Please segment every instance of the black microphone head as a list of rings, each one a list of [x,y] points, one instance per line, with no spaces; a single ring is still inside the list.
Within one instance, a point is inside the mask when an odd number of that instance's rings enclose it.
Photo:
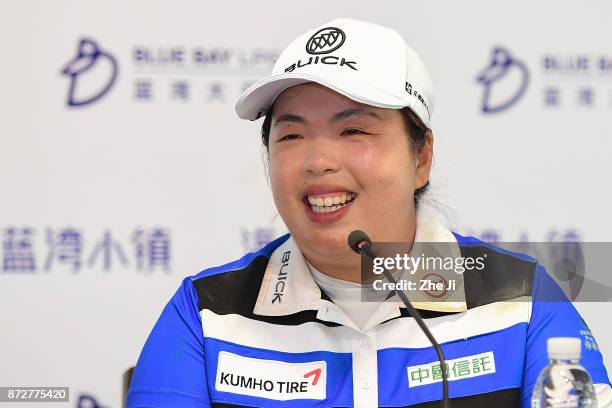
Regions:
[[[370,240],[366,233],[360,230],[354,230],[349,234],[348,239],[348,244],[352,250],[359,254],[362,254],[362,247],[364,243],[372,244]]]

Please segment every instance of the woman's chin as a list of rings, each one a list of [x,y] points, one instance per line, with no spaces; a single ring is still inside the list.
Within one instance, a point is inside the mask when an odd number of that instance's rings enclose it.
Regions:
[[[306,238],[306,244],[315,252],[326,255],[337,255],[351,250],[348,245],[348,234],[343,231],[328,231],[326,232],[319,232],[311,234]]]

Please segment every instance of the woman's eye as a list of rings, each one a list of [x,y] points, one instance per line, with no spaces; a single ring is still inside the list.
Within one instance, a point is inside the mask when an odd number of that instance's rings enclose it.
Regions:
[[[359,129],[353,128],[348,128],[350,129],[345,129],[342,133],[342,134],[346,134],[350,135],[354,134],[365,133]]]
[[[277,141],[281,142],[279,141],[291,140],[299,138],[300,136],[296,134],[289,134],[282,137]]]

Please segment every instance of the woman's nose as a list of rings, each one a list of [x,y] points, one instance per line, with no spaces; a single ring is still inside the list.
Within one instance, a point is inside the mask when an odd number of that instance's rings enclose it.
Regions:
[[[341,167],[340,156],[341,158],[340,144],[336,141],[330,138],[324,137],[315,137],[309,141],[309,146],[306,152],[304,163],[306,173],[316,175],[322,175],[328,173],[335,173],[339,171]]]

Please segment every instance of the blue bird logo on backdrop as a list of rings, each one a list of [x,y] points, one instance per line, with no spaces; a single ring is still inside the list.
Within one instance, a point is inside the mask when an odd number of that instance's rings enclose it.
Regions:
[[[477,82],[483,85],[484,89],[481,106],[482,113],[488,114],[500,112],[515,104],[523,95],[528,87],[529,79],[529,73],[525,64],[511,55],[509,51],[502,47],[497,47],[492,50],[491,59],[489,65],[482,70],[477,78]]]
[[[87,394],[81,394],[78,399],[77,406],[77,408],[105,408],[104,406],[100,405],[100,404],[96,399],[96,398],[91,395]]]
[[[68,76],[70,81],[66,104],[70,107],[74,107],[87,105],[99,100],[110,91],[116,81],[118,73],[118,64],[115,58],[107,52],[101,50],[97,43],[90,39],[84,38],[79,41],[77,49],[77,55],[62,69],[62,74]]]

